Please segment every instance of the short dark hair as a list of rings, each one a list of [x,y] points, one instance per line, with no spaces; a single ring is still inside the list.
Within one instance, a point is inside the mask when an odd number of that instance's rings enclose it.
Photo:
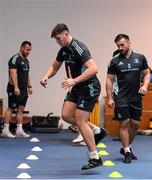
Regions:
[[[57,34],[60,34],[64,31],[68,31],[69,33],[69,30],[66,24],[60,23],[61,24],[57,24],[53,29],[51,34],[51,38],[55,37]]]
[[[31,42],[27,41],[23,41],[21,45],[21,47],[23,47],[28,44],[30,47],[32,45]]]
[[[124,39],[129,40],[129,36],[125,34],[118,34],[115,39],[114,42],[115,40],[115,44],[116,43],[123,38],[126,38]]]

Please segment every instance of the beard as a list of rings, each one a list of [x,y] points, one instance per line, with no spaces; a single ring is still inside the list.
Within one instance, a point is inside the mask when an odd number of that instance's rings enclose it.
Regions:
[[[26,53],[22,52],[22,54],[24,58],[28,57],[29,53]]]
[[[125,50],[120,50],[120,54],[122,55],[126,55],[129,51],[129,49]]]

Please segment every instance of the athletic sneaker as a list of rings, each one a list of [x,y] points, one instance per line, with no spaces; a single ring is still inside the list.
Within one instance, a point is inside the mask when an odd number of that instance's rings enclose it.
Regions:
[[[73,143],[74,146],[86,146],[86,143],[83,141],[82,141],[78,143]]]
[[[22,130],[17,130],[16,133],[16,137],[23,138],[29,138],[30,136],[30,135],[26,133]]]
[[[107,134],[107,133],[106,129],[102,128],[99,129],[102,131],[98,134],[94,134],[96,146]]]
[[[75,143],[79,143],[85,140],[83,138],[80,132],[77,137],[78,138],[76,138],[71,142]]]
[[[133,160],[137,160],[138,159],[133,153],[131,147],[130,149],[132,157]],[[124,149],[122,147],[120,150],[120,154],[125,155]]]
[[[3,129],[1,135],[1,137],[8,138],[15,138],[16,136],[12,134],[9,130]]]
[[[99,156],[99,159],[89,159],[86,163],[81,169],[84,170],[92,169],[93,168],[98,167],[103,165],[102,160]]]
[[[125,155],[125,157],[123,161],[125,163],[131,163],[132,159],[132,155],[131,152],[126,152]]]
[[[86,143],[83,141],[82,140],[79,144],[79,145],[84,146],[86,146]]]

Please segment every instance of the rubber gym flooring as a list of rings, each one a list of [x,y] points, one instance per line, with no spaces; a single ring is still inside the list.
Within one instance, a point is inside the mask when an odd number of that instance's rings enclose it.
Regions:
[[[98,152],[102,154],[102,158],[104,163],[104,166],[85,171],[81,171],[81,166],[86,162],[87,158],[87,151],[85,146],[74,146],[71,141],[78,135],[73,133],[69,130],[63,130],[59,133],[32,133],[31,138],[27,139],[8,139],[0,138],[0,179],[29,179],[27,178],[36,179],[152,179],[152,136],[136,136],[133,148],[134,152],[138,156],[138,160],[134,160],[131,164],[124,164],[122,161],[122,156],[119,152],[120,148],[120,142],[116,141],[113,141],[112,137],[108,136],[102,141],[98,148]],[[36,138],[40,142],[30,142]]]

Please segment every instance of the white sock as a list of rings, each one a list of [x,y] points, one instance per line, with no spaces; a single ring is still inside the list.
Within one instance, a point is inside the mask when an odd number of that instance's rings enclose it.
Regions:
[[[101,131],[100,127],[99,127],[95,125],[94,125],[92,130],[93,130],[94,135],[95,134],[99,134]]]
[[[17,124],[17,129],[18,131],[22,131],[23,129],[22,128],[22,124],[20,123],[21,124]]]
[[[79,130],[78,135],[78,136],[82,136],[81,132]]]
[[[99,159],[99,155],[98,155],[97,151],[91,151],[93,152],[89,152],[89,159]]]
[[[125,147],[127,148],[124,148],[125,153],[128,152],[130,152],[130,147]]]
[[[9,123],[4,123],[4,129],[8,131],[9,131]]]
[[[131,148],[131,144],[130,143],[129,148]]]

